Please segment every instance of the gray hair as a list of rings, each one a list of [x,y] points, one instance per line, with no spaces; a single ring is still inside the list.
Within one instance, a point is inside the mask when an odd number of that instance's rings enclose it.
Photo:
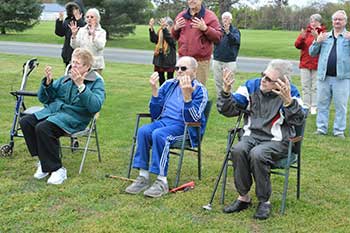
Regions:
[[[292,71],[293,66],[291,62],[286,60],[278,59],[274,59],[273,61],[272,59],[268,65],[267,69],[271,69],[277,71],[279,74],[279,79],[281,79],[283,80],[285,76],[290,80],[291,78]]]
[[[322,16],[319,14],[314,14],[310,16],[310,22],[312,20],[316,21],[320,23],[322,22]]]
[[[226,17],[227,15],[232,21],[232,14],[229,12],[224,12],[221,17],[222,18]]]
[[[183,59],[186,60],[190,61],[190,64],[191,68],[196,70],[198,68],[198,64],[195,58],[194,58],[190,56],[183,56],[179,58],[178,61],[178,62]]]
[[[87,14],[90,12],[95,15],[96,19],[97,19],[97,23],[100,24],[100,18],[101,20],[100,14],[98,9],[94,8],[90,8],[86,13]]]
[[[172,27],[173,25],[174,24],[172,19],[168,16],[164,18],[165,21],[169,27]]]
[[[332,16],[332,20],[333,20],[335,15],[339,13],[342,14],[343,14],[343,15],[345,19],[346,22],[347,20],[347,15],[345,11],[343,10],[337,10]]]

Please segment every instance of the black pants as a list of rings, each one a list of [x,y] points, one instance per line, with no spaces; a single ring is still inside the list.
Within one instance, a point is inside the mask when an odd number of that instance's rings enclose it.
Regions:
[[[32,156],[38,156],[41,163],[43,173],[44,172],[52,172],[57,170],[62,167],[62,163],[59,154],[59,137],[63,136],[65,133],[61,128],[45,119],[39,121],[32,113],[31,115],[27,115],[21,118],[19,122],[29,151]]]
[[[165,72],[159,72],[158,70],[159,78],[159,85],[161,86],[165,81]],[[174,72],[167,72],[167,79],[172,79],[174,75]]]
[[[288,145],[289,144],[277,141],[267,141],[263,142],[251,137],[243,137],[232,149],[234,172],[234,180],[236,189],[241,196],[248,194],[252,185],[252,175],[255,181],[255,190],[257,198],[260,202],[264,202],[268,201],[271,195],[271,191],[270,172],[271,164],[280,159],[287,156],[288,149]]]

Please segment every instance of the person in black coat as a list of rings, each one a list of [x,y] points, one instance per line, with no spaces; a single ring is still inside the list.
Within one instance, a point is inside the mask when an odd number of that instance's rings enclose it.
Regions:
[[[82,27],[86,24],[83,17],[84,13],[83,11],[84,7],[83,2],[79,0],[75,1],[69,2],[65,5],[67,17],[64,20],[64,15],[61,11],[59,17],[56,21],[55,29],[55,33],[56,35],[61,37],[65,37],[64,43],[61,54],[63,61],[66,65],[66,66],[70,63],[71,59],[71,56],[73,52],[73,48],[70,45],[70,41],[72,33],[71,34],[71,30],[69,27],[70,22],[72,21],[76,21],[78,27]]]
[[[150,42],[157,44],[156,45],[154,52],[153,62],[154,66],[154,71],[158,72],[159,76],[159,84],[162,85],[165,81],[165,72],[167,72],[167,79],[173,78],[176,61],[176,41],[172,37],[170,33],[170,29],[173,25],[173,22],[170,17],[165,17],[167,18],[160,19],[159,23],[161,27],[156,33],[154,27],[154,19],[152,18],[150,19],[149,24],[150,28],[149,29]]]

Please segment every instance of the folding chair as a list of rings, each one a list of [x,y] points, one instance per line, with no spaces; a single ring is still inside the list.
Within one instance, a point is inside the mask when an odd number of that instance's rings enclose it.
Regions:
[[[72,153],[78,150],[83,150],[84,152],[83,153],[81,162],[79,170],[79,174],[81,174],[86,158],[88,151],[92,151],[97,152],[97,154],[99,162],[101,162],[100,148],[99,145],[98,137],[97,126],[96,122],[99,115],[100,114],[96,113],[90,122],[90,123],[87,128],[81,131],[77,132],[73,134],[67,134],[63,136],[65,137],[69,137],[72,139],[74,139],[82,137],[86,137],[86,141],[84,146],[79,148],[79,144],[75,140],[71,141],[71,145],[69,146],[61,146],[61,142],[60,145],[60,156],[63,157],[62,150],[62,148],[67,148],[71,149]],[[91,138],[95,138],[95,148],[90,145]]]
[[[284,176],[284,183],[282,197],[282,201],[280,211],[281,215],[283,215],[285,211],[286,199],[288,187],[289,176],[289,172],[290,168],[296,169],[297,170],[296,174],[297,178],[297,190],[296,195],[298,200],[300,197],[300,182],[301,160],[301,149],[302,143],[304,136],[304,132],[306,124],[306,119],[303,124],[299,126],[295,126],[296,136],[289,139],[288,151],[286,157],[275,162],[275,164],[271,166],[271,170],[270,173],[279,175]],[[227,166],[233,166],[232,160],[232,156],[230,159],[230,163],[227,163],[224,172],[220,202],[222,204],[224,203],[225,191],[227,175]],[[234,129],[229,131],[229,141]],[[227,148],[228,151],[231,148]],[[238,129],[241,130],[241,128]]]
[[[195,152],[197,153],[198,163],[198,179],[201,180],[201,142],[203,138],[200,134],[201,126],[200,122],[189,122],[185,124],[184,132],[182,140],[177,142],[170,147],[170,154],[178,155],[179,158],[176,175],[176,179],[174,184],[174,188],[178,186],[180,180],[180,176],[182,165],[185,150]],[[128,168],[127,177],[130,178],[130,175],[135,151],[137,135],[138,130],[140,123],[141,118],[151,118],[151,115],[148,113],[138,113],[136,119],[136,123],[134,132],[133,141],[131,148],[129,165]],[[198,146],[192,149],[190,142],[188,132],[188,127],[195,127],[198,131],[199,139]],[[205,108],[204,114],[208,122],[209,117],[212,104],[212,100],[209,100]],[[176,152],[179,151],[181,152]]]

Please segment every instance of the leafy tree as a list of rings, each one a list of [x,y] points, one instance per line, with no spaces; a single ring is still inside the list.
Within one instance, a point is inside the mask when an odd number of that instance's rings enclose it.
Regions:
[[[39,22],[39,17],[42,11],[42,7],[38,0],[25,0],[27,1],[19,0],[4,0],[6,1],[1,1],[0,6],[0,34],[6,34],[7,31],[23,31],[32,27]]]

